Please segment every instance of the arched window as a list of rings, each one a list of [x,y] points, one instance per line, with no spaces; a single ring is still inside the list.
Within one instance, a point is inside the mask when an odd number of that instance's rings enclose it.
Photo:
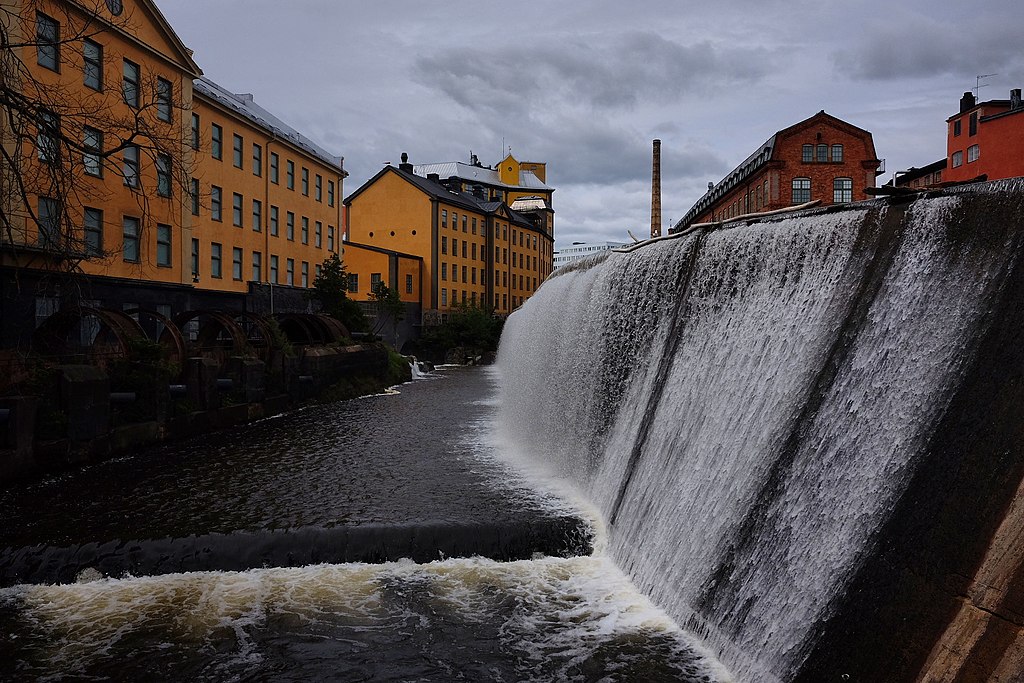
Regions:
[[[827,162],[828,150],[829,148],[827,144],[818,144],[816,148],[816,161],[821,163]]]
[[[792,184],[792,204],[799,204],[809,202],[811,198],[811,179],[804,177],[798,177],[793,179]]]
[[[834,193],[833,202],[836,203],[852,202],[852,178],[834,178]]]
[[[836,162],[843,162],[844,153],[843,144],[833,144],[831,147],[831,161]]]
[[[810,144],[804,144],[802,147],[802,162],[809,163],[814,161],[814,145]]]

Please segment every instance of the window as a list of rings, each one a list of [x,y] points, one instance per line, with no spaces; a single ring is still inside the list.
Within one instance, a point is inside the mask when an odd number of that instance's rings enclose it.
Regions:
[[[45,248],[50,248],[58,246],[60,242],[60,233],[62,208],[59,200],[46,197],[39,197],[37,205],[38,235],[38,245]]]
[[[968,160],[967,158],[968,163],[977,161],[980,156],[980,148],[978,144],[975,144],[968,147],[967,152]]]
[[[190,193],[191,203],[191,210],[193,215],[198,216],[200,213],[200,186],[198,178],[192,178],[191,181]]]
[[[316,174],[314,180],[315,200],[321,203],[322,199],[322,177],[320,174]]]
[[[448,293],[447,289],[442,288],[441,293],[441,306],[448,306]]]
[[[270,179],[272,183],[277,184],[279,183],[279,154],[272,152],[270,155]]]
[[[233,165],[238,168],[242,168],[243,164],[242,156],[244,143],[243,137],[238,134],[233,134]]]
[[[452,213],[452,229],[457,231],[458,227],[458,215],[454,210]]]
[[[140,259],[140,222],[138,218],[126,216],[123,219],[123,260],[127,262],[138,262]]]
[[[382,278],[381,273],[371,273],[371,285],[370,292],[377,292],[380,288],[382,284]]]
[[[973,136],[977,134],[978,112],[972,112],[969,117],[969,136]]]
[[[448,245],[446,236],[441,236],[441,254],[445,256],[448,252]]]
[[[309,172],[308,168],[302,166],[301,173],[301,182],[302,194],[305,196],[309,196]]]
[[[322,221],[316,221],[315,224],[314,240],[316,249],[322,247]]]
[[[86,255],[95,256],[101,255],[102,251],[102,237],[103,215],[101,210],[88,207],[84,207],[84,243]]]
[[[448,223],[448,213],[446,209],[442,209],[441,214],[441,223],[442,227],[447,227]]]
[[[123,167],[122,171],[125,185],[134,188],[138,187],[139,181],[139,147],[130,145],[124,148],[123,153]]]
[[[471,258],[474,260],[478,259],[477,258],[477,245],[478,244],[474,243],[471,246]]]
[[[46,163],[55,163],[59,161],[60,153],[59,139],[60,131],[60,121],[57,115],[47,111],[38,111],[36,143],[38,159]]]
[[[252,147],[252,168],[254,176],[262,176],[262,147],[259,145],[254,143]]]
[[[140,99],[140,66],[129,60],[124,59],[123,70],[122,91],[124,102],[133,107],[139,107]]]
[[[289,190],[294,190],[295,178],[294,166],[294,162],[289,159],[286,163],[286,185]]]
[[[953,122],[953,136],[960,136],[962,133],[962,119],[958,119]]]
[[[477,218],[473,216],[471,225],[472,225],[471,231],[475,236],[477,233]]]
[[[328,187],[328,205],[333,208],[335,204],[335,184],[333,180],[328,180],[327,189]]]
[[[157,103],[157,116],[160,121],[171,122],[172,118],[172,113],[173,87],[171,82],[163,78],[157,78],[157,85],[156,93]]]
[[[477,270],[475,267],[471,269],[471,283],[476,285],[477,281]]]
[[[406,294],[413,294],[413,274],[406,274]]]
[[[279,261],[279,257],[276,255],[270,255],[270,266],[269,281],[274,284],[278,284]]]
[[[217,186],[211,186],[211,218],[216,221],[222,221],[222,189]]]
[[[335,230],[334,226],[328,225],[328,250],[333,252],[335,249]]]
[[[468,282],[468,266],[463,265],[461,268],[461,282],[465,283]]]
[[[463,214],[462,217],[462,232],[466,234],[467,230],[468,219],[467,215]]]
[[[831,147],[831,160],[834,162],[843,162],[844,158],[844,149],[842,144],[833,144]]]
[[[458,282],[458,268],[457,264],[453,263],[451,265],[451,278],[452,282]]]
[[[212,136],[211,153],[214,159],[222,160],[223,131],[221,126],[217,124],[212,124]]]
[[[309,221],[308,217],[303,216],[301,219],[301,240],[302,244],[309,244]]]
[[[211,243],[211,276],[220,279],[222,276],[222,245],[218,243]]]
[[[792,204],[799,204],[810,201],[811,193],[811,182],[810,178],[797,177],[792,180]]]
[[[234,280],[238,281],[242,280],[242,271],[243,249],[239,247],[234,247],[232,250],[232,276]]]
[[[157,192],[159,196],[166,197],[170,197],[172,193],[171,184],[171,168],[172,164],[171,157],[163,153],[159,153],[156,159],[157,185]]]
[[[243,217],[242,213],[243,197],[240,193],[233,193],[233,225],[239,227],[243,227]]]
[[[289,241],[294,241],[295,216],[293,212],[289,211],[286,216],[286,236]]]
[[[100,44],[86,38],[83,42],[83,82],[85,86],[95,90],[102,90],[103,78],[103,49]]]
[[[286,262],[286,284],[290,286],[294,284],[294,259],[289,258]]]
[[[279,210],[277,206],[271,205],[270,210],[270,232],[271,236],[278,236],[279,232]]]
[[[816,162],[827,162],[828,144],[818,144],[816,147]]]
[[[199,270],[200,249],[199,248],[199,239],[195,238],[192,238],[191,243],[191,271],[195,282],[198,282]]]
[[[262,228],[262,201],[254,199],[252,202],[252,229],[256,232],[261,232]]]
[[[53,71],[59,71],[59,23],[52,18],[40,12],[36,12],[36,21],[37,64]]]
[[[252,251],[252,280],[259,283],[262,279],[262,253],[257,251]]]
[[[953,153],[952,158],[952,165],[954,168],[963,165],[963,151],[958,151]]]
[[[852,202],[852,178],[835,178],[833,183],[834,191],[833,202],[836,203]]]
[[[462,251],[462,258],[467,258],[467,248],[468,244],[466,240],[463,240],[461,245]]]
[[[447,281],[447,263],[442,261],[441,266],[441,272],[440,276],[442,281]]]
[[[172,230],[170,225],[162,224],[157,224],[157,266],[170,267],[172,263]]]
[[[814,162],[814,146],[811,144],[803,144],[802,147],[802,162],[809,163]]]
[[[454,256],[458,256],[458,241],[456,238],[452,238],[452,255]]]
[[[101,156],[103,145],[103,136],[102,131],[88,126],[83,127],[83,164],[85,172],[89,175],[100,177],[102,176],[102,165]]]
[[[194,113],[191,116],[191,146],[193,150],[198,150],[200,146],[200,118],[198,114]]]
[[[309,264],[305,261],[301,261],[301,278],[300,283],[303,288],[308,287],[309,283],[308,279],[309,271]]]
[[[358,281],[358,274],[354,273],[349,273],[348,275],[347,292],[357,293],[359,288]]]

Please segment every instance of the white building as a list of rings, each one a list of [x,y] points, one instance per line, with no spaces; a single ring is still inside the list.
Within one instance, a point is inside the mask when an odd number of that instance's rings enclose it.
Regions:
[[[562,266],[579,260],[591,255],[628,245],[627,243],[611,242],[591,243],[577,242],[573,242],[571,246],[560,249],[554,252],[553,261],[553,266],[556,270]]]

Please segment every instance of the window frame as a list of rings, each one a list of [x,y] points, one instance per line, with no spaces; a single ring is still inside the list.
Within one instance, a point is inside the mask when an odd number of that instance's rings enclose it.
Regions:
[[[87,38],[83,40],[83,85],[95,91],[102,91],[104,82],[103,73],[103,45]],[[89,48],[95,48],[96,56],[90,56],[89,52]]]
[[[211,126],[211,156],[217,160],[223,160],[223,129],[221,125],[214,123]]]
[[[129,188],[138,189],[140,185],[140,153],[138,145],[127,145],[122,151],[122,166],[123,184]]]
[[[833,203],[849,203],[853,201],[853,180],[849,177],[837,177],[833,179]]]
[[[234,167],[241,169],[243,168],[243,158],[244,140],[243,136],[237,133],[233,133],[233,163]]]
[[[122,80],[122,95],[124,103],[133,108],[139,109],[141,100],[141,69],[140,65],[126,58],[123,59]],[[130,71],[132,77],[129,79]]]
[[[156,91],[156,108],[158,120],[168,123],[173,122],[173,83],[169,80],[162,77],[158,77]]]
[[[157,224],[156,247],[156,265],[159,267],[172,267],[173,252],[172,245],[172,227],[168,224]]]
[[[810,177],[799,176],[793,178],[791,182],[791,204],[798,205],[810,201],[812,189],[812,182]],[[801,194],[798,196],[798,190]],[[800,184],[798,187],[798,181]]]
[[[161,197],[168,198],[172,196],[172,177],[173,161],[170,155],[165,153],[158,153],[156,159],[155,163],[157,178],[157,195]]]
[[[36,11],[36,38],[37,64],[49,70],[60,73],[60,24],[57,20],[42,12]],[[44,29],[52,29],[52,35],[47,35]]]
[[[123,261],[133,263],[139,263],[141,259],[141,245],[140,234],[141,222],[138,217],[130,216],[125,215],[122,220],[122,255]],[[134,258],[130,258],[129,253],[130,246],[134,253]]]
[[[92,207],[83,206],[83,244],[85,252],[87,256],[101,256],[103,248],[103,210]]]

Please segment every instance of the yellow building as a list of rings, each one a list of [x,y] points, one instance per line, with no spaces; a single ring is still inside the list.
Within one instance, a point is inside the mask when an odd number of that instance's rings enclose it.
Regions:
[[[4,148],[0,185],[0,314],[4,321],[0,346],[24,343],[37,323],[68,302],[119,309],[148,308],[166,315],[202,308],[263,310],[276,299],[280,307],[306,307],[301,289],[311,285],[324,258],[340,250],[344,160],[327,152],[255,103],[252,95],[236,95],[208,80],[152,0],[0,0],[0,19],[11,42],[24,46],[3,52],[5,83],[17,83],[24,100],[0,103],[0,139]]]
[[[344,261],[350,276],[350,296],[361,301],[371,300],[374,283],[381,282],[397,290],[423,325],[435,324],[463,304],[491,309],[498,315],[507,315],[529,297],[551,271],[553,239],[553,213],[550,203],[552,190],[534,172],[544,173],[543,164],[531,164],[533,170],[526,170],[509,155],[502,163],[506,175],[480,165],[455,163],[414,167],[404,154],[400,167],[387,166],[346,199],[346,237]],[[385,269],[382,253],[411,264],[419,258],[419,274]]]
[[[233,94],[205,78],[195,81],[190,137],[197,157],[190,208],[197,226],[189,247],[192,280],[201,288],[246,292],[250,282],[310,288],[322,262],[333,253],[339,253],[344,171],[341,158],[333,156],[256,104],[252,94]]]

